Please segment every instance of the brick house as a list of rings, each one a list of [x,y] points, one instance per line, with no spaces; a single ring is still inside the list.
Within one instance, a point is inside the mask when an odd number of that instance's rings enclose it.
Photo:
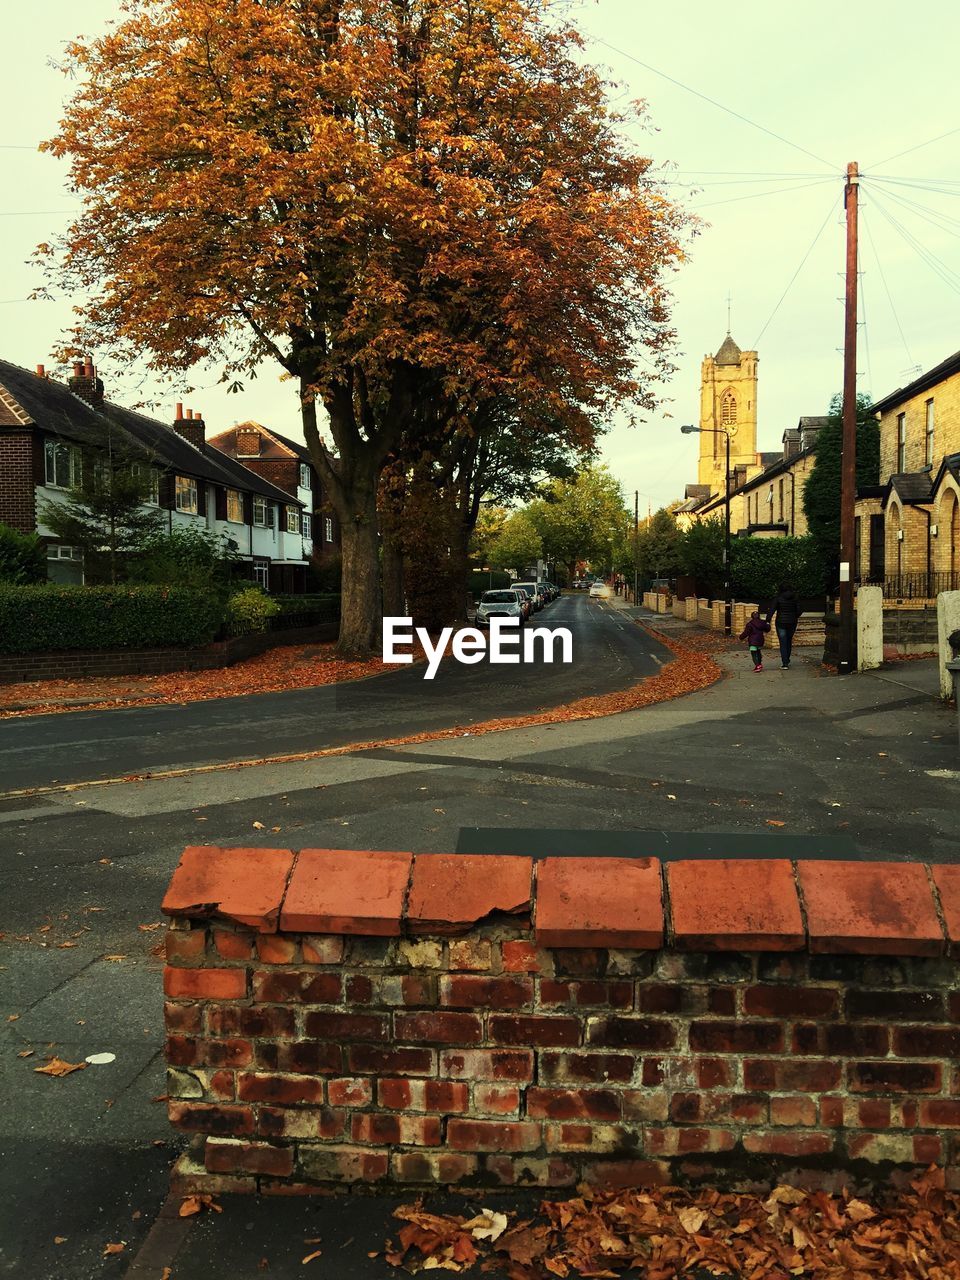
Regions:
[[[881,486],[857,493],[858,571],[861,580],[885,583],[885,594],[894,597],[932,598],[940,591],[960,589],[960,351],[906,385],[873,404],[880,426]]]
[[[816,438],[827,419],[822,416],[804,416],[799,419],[797,427],[786,430],[782,437],[782,453],[765,452],[758,455],[763,468],[751,476],[746,465],[731,466],[730,520],[732,535],[769,537],[804,536],[808,531],[802,498],[804,486],[814,463]],[[706,496],[694,491],[679,509],[688,522],[724,516],[724,500],[722,493]]]
[[[232,546],[243,575],[272,591],[299,592],[306,588],[307,551],[300,531],[303,503],[297,498],[206,441],[203,417],[179,406],[173,423],[167,424],[110,402],[91,362],[76,363],[66,384],[48,376],[41,365],[33,372],[0,360],[0,521],[24,533],[38,532],[48,545],[48,577],[59,582],[84,582],[84,565],[79,549],[62,545],[39,518],[41,500],[59,501],[110,442],[147,471],[150,483],[149,505],[165,513],[166,528],[201,527],[222,535]]]
[[[300,501],[304,505],[303,522],[304,545],[308,555],[312,552],[315,562],[328,562],[340,554],[340,536],[339,523],[331,505],[326,499],[320,477],[313,464],[308,446],[254,421],[247,421],[211,437],[211,443],[219,449]]]

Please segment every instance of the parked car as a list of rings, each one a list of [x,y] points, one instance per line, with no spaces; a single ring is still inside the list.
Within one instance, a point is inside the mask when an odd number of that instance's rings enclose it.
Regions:
[[[545,599],[536,582],[529,581],[514,584],[514,589],[520,588],[526,591],[531,598],[532,606],[535,611],[540,611],[544,607]]]
[[[533,600],[533,596],[529,586],[526,587],[515,584],[512,588],[520,598],[523,611],[523,616],[525,620],[529,618],[534,611]]]
[[[609,598],[610,594],[610,589],[608,585],[600,580],[596,580],[591,585],[589,591],[590,598]]]
[[[489,625],[489,619],[494,616],[507,617],[519,617],[521,626],[526,619],[527,611],[524,595],[513,589],[499,589],[484,592],[477,607],[476,622],[479,627]]]
[[[537,589],[543,596],[545,603],[551,603],[555,597],[550,583],[539,579],[536,584]]]

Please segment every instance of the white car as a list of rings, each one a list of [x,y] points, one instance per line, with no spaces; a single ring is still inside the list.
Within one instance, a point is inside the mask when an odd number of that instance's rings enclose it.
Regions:
[[[590,585],[589,598],[600,598],[607,599],[611,593],[609,588],[603,581],[595,581]]]
[[[518,617],[522,627],[525,614],[522,598],[519,592],[510,589],[484,591],[477,609],[476,620],[478,626],[488,626],[491,616],[512,617]]]

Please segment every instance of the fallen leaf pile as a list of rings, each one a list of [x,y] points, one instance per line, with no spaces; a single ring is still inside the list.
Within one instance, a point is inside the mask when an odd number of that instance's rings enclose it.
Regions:
[[[199,1214],[205,1209],[218,1213],[222,1213],[222,1206],[216,1201],[212,1195],[199,1193],[186,1196],[182,1199],[178,1212],[179,1217],[183,1218]]]
[[[478,1218],[429,1214],[419,1204],[399,1207],[393,1215],[404,1222],[396,1244],[387,1244],[386,1261],[413,1274],[428,1270],[496,1272],[513,1280],[548,1280],[549,1276],[616,1280],[626,1272],[651,1280],[715,1276],[751,1280],[783,1280],[807,1276],[822,1280],[951,1280],[960,1277],[960,1195],[945,1190],[943,1171],[932,1167],[905,1191],[872,1204],[845,1193],[838,1195],[779,1186],[769,1196],[665,1188],[658,1191],[587,1192],[565,1201],[544,1201],[537,1216],[507,1227],[504,1216],[485,1209]],[[496,1218],[505,1225],[494,1233],[485,1229]]]
[[[285,646],[227,668],[199,671],[184,671],[163,675],[56,680],[4,685],[0,691],[0,718],[85,710],[178,703],[326,685],[397,669],[378,660],[350,661],[336,657],[334,645]]]

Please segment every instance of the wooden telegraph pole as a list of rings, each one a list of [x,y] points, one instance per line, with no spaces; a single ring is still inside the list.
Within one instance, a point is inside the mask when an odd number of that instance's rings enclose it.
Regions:
[[[855,547],[857,383],[858,202],[859,171],[857,161],[847,165],[847,179],[844,195],[846,214],[846,271],[841,485],[840,504],[841,518],[839,603],[840,609],[838,673],[846,675],[855,669],[854,650],[854,581],[856,576]]]

